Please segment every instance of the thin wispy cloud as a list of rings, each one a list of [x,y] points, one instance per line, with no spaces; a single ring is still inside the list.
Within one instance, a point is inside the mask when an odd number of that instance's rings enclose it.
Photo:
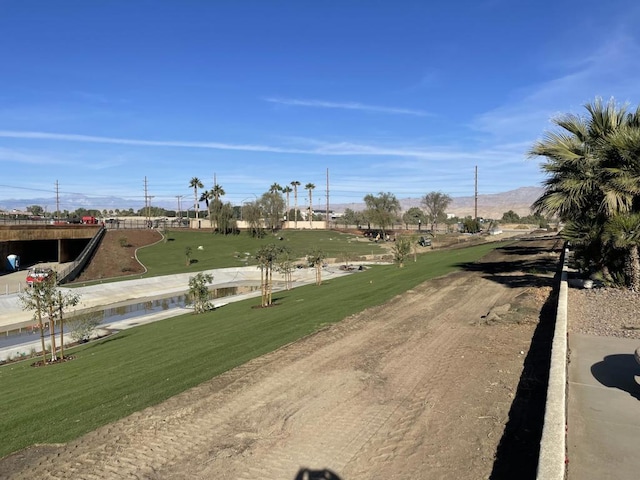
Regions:
[[[0,163],[7,162],[19,164],[42,165],[69,165],[73,163],[71,162],[52,157],[46,154],[26,152],[22,152],[11,149],[0,147]]]
[[[231,144],[212,142],[163,141],[96,136],[77,134],[63,134],[44,132],[22,131],[13,131],[1,130],[0,137],[17,139],[40,140],[62,141],[71,142],[112,144],[136,146],[164,147],[195,148],[226,150],[253,151],[258,152],[289,153],[310,153],[308,152],[291,149],[258,145]]]
[[[468,152],[451,152],[444,149],[388,147],[347,142],[327,143],[314,140],[308,142],[313,146],[309,148],[292,148],[266,145],[234,144],[212,142],[164,141],[95,136],[76,134],[63,134],[44,132],[14,131],[0,130],[0,137],[19,139],[88,143],[95,143],[137,146],[189,148],[259,152],[336,156],[373,156],[414,157],[424,159],[440,160],[448,158],[472,158],[476,155]]]
[[[294,106],[319,108],[355,110],[362,111],[401,115],[426,116],[430,116],[431,114],[421,110],[401,108],[370,105],[354,102],[333,102],[320,100],[304,99],[295,99],[275,97],[270,97],[263,99],[266,101],[283,105]]]
[[[613,96],[620,104],[637,98],[638,86],[634,79],[640,75],[640,65],[633,60],[640,54],[640,45],[624,33],[614,35],[597,50],[585,55],[567,59],[562,64],[555,60],[551,61],[558,74],[554,77],[513,92],[514,100],[479,115],[472,121],[471,127],[476,130],[490,134],[492,138],[533,139],[540,136],[546,130],[555,128],[550,119],[567,112],[583,114],[585,104],[593,101],[598,95],[606,100]]]

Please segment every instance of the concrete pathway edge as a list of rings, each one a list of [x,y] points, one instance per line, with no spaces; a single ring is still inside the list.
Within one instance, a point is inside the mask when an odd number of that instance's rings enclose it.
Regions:
[[[566,424],[567,356],[568,287],[567,276],[567,265],[568,249],[565,249],[561,258],[562,270],[556,315],[556,321],[551,354],[551,361],[543,430],[542,434],[537,474],[537,480],[564,480],[566,473]]]

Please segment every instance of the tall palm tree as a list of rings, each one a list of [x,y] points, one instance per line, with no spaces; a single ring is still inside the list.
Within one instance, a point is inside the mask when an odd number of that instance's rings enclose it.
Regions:
[[[290,193],[294,190],[289,186],[288,185],[282,188],[282,192],[285,193],[286,197],[286,208],[287,228],[289,228],[290,220]]]
[[[200,193],[199,202],[203,202],[204,200],[207,210],[207,215],[209,219],[211,228],[213,228],[214,220],[212,214],[211,208],[213,203],[209,201],[213,199],[213,193],[209,190],[205,190]]]
[[[207,203],[209,210],[209,216],[211,220],[212,229],[215,223],[215,228],[220,229],[220,214],[222,210],[222,203],[220,197],[225,195],[225,192],[221,185],[215,183],[212,188],[208,193],[209,194],[208,198],[212,200],[211,204]]]
[[[309,216],[310,228],[314,227],[312,223],[313,219],[313,215],[312,198],[312,192],[314,188],[315,190],[315,185],[312,183],[307,183],[304,188],[308,190],[309,200]]]
[[[213,197],[216,200],[220,200],[220,197],[225,195],[226,193],[222,187],[221,185],[216,183],[213,187],[211,191],[212,191]]]
[[[269,191],[271,193],[275,193],[280,192],[282,191],[282,187],[276,182],[277,183],[274,183],[270,186]]]
[[[189,187],[194,188],[194,202],[196,214],[195,213],[195,218],[198,219],[199,217],[199,207],[198,188],[204,188],[204,186],[201,180],[197,177],[192,177],[191,181],[190,179]]]
[[[293,187],[294,191],[294,215],[295,223],[294,225],[297,230],[298,214],[298,188],[301,184],[301,182],[300,182],[296,180],[290,182]]]

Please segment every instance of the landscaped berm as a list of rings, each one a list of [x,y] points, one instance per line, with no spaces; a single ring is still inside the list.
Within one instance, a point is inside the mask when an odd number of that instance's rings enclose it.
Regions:
[[[385,296],[403,277],[444,271],[445,256],[428,253],[400,269],[392,265],[372,268],[349,277],[278,293],[278,309],[251,309],[255,301],[231,304],[207,314],[184,316],[135,329],[79,350],[75,362],[29,371],[54,376],[68,368],[80,371],[74,382],[82,381],[81,367],[94,369],[91,389],[100,390],[100,383],[114,382],[92,410],[83,407],[95,393],[86,389],[53,428],[63,430],[93,417],[108,417],[108,411],[131,405],[131,413],[74,439],[56,437],[49,441],[67,443],[33,446],[0,460],[0,475],[9,478],[55,478],[278,479],[315,478],[352,479],[392,478],[405,479],[534,479],[544,410],[548,352],[555,311],[554,279],[562,242],[554,238],[523,240],[494,249],[479,245],[486,254],[480,261],[470,261],[468,249],[451,251],[447,261],[458,265],[457,271],[420,282],[387,300]],[[239,357],[239,365],[175,395],[162,390],[189,384],[189,377],[212,371],[227,361],[232,352]],[[335,312],[372,296],[385,303],[333,319]],[[137,413],[135,405],[148,390],[157,393],[159,401]],[[109,355],[116,350],[126,359],[114,374]],[[18,373],[0,369],[3,385],[14,385]],[[53,378],[41,378],[42,396],[47,397]],[[307,318],[317,315],[326,322],[306,326]],[[40,413],[43,421],[56,415],[55,408]],[[10,405],[2,405],[3,423],[9,418]],[[130,380],[139,386],[133,393],[124,393]],[[264,350],[264,342],[280,347],[269,353]],[[136,342],[146,345],[138,351],[127,351]],[[190,340],[198,351],[188,350]],[[238,335],[241,324],[247,333]]]
[[[111,278],[128,275],[144,273],[145,269],[136,258],[136,249],[149,245],[161,240],[162,236],[157,230],[147,229],[132,229],[130,230],[107,230],[96,253],[87,267],[75,281],[79,282]]]

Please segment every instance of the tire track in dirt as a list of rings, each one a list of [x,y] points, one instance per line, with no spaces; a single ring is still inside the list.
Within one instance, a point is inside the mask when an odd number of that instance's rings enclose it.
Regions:
[[[398,361],[388,363],[383,372],[395,380],[389,389],[396,392],[400,403],[385,428],[362,455],[363,460],[345,472],[356,478],[390,478],[402,470],[406,476],[406,465],[416,463],[415,458],[427,455],[429,427],[433,416],[439,416],[439,410],[447,407],[442,404],[446,386],[455,376],[462,358],[470,356],[462,339],[467,339],[474,334],[473,329],[459,320],[461,312],[476,311],[480,308],[490,309],[504,294],[504,288],[496,284],[483,285],[484,280],[466,278],[464,283],[457,285],[439,300],[439,304],[456,306],[440,312],[432,322],[435,328],[427,333],[423,331],[424,338],[415,338],[396,353],[395,357]],[[451,303],[451,297],[467,299]],[[415,364],[424,365],[421,369],[413,368]],[[496,291],[489,295],[489,288]],[[418,464],[424,463],[420,458]]]
[[[146,478],[293,479],[299,467],[328,468],[347,478],[425,478],[426,471],[440,478],[482,478],[491,472],[491,453],[495,451],[510,403],[509,393],[517,384],[522,361],[512,355],[513,348],[525,348],[533,328],[484,328],[469,325],[495,306],[513,300],[522,290],[488,280],[479,273],[462,272],[429,281],[379,307],[373,308],[279,350],[259,358],[171,399],[90,433],[75,442],[59,448],[16,473],[12,478]],[[496,366],[505,364],[510,376],[504,380]],[[457,466],[463,457],[467,468]],[[473,398],[486,399],[476,405]]]

